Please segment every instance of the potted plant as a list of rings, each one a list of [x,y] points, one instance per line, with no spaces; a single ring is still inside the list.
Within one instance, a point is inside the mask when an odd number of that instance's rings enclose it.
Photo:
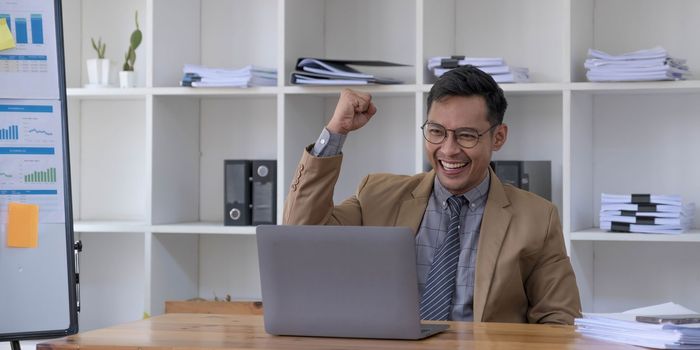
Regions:
[[[109,84],[110,60],[105,58],[106,44],[101,41],[100,37],[97,42],[91,37],[91,43],[94,50],[96,51],[98,58],[88,59],[87,62],[87,67],[89,86],[96,87],[106,86]]]
[[[122,71],[119,72],[120,83],[120,87],[135,87],[136,83],[136,79],[134,69],[134,65],[136,57],[136,51],[142,40],[142,33],[141,33],[138,21],[138,10],[135,13],[135,18],[136,30],[130,35],[130,44],[124,58],[124,63],[122,67]]]

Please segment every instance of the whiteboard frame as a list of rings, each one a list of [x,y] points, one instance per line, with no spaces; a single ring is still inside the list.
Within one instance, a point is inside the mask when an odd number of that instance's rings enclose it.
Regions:
[[[54,0],[54,11],[56,30],[56,49],[58,70],[59,98],[61,109],[61,115],[63,152],[62,156],[63,164],[64,207],[65,217],[65,241],[68,287],[68,296],[69,326],[65,329],[47,330],[0,334],[0,341],[12,341],[53,338],[74,334],[78,332],[78,313],[77,278],[75,264],[75,258],[72,204],[70,168],[67,106],[65,64],[61,0]],[[12,317],[15,315],[8,315],[2,314],[0,317]]]

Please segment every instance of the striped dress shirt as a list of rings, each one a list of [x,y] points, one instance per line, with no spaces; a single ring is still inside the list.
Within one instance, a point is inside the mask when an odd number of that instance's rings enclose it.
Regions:
[[[477,248],[481,223],[489,190],[490,174],[477,186],[463,195],[469,202],[468,206],[463,206],[460,215],[460,254],[458,262],[456,289],[453,295],[451,320],[468,321],[473,321],[473,303]],[[445,239],[450,214],[446,201],[452,194],[443,187],[436,176],[433,189],[416,238],[416,246],[419,295],[422,295],[435,253]]]

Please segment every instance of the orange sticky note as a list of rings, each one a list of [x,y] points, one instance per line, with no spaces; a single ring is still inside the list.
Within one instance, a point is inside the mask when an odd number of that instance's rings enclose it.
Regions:
[[[14,48],[16,45],[14,38],[11,33],[7,24],[5,16],[0,19],[0,51],[12,48]]]
[[[16,248],[36,248],[38,245],[39,205],[37,205],[9,202],[8,207],[7,234],[7,247]]]

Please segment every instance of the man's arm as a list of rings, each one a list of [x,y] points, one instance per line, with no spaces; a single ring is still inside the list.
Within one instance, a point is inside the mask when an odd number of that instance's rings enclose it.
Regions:
[[[310,146],[305,150],[294,176],[285,203],[283,219],[283,224],[300,225],[361,225],[361,210],[355,195],[351,197],[335,208],[333,202],[333,191],[339,174],[342,155],[330,157],[315,157],[309,153]]]
[[[533,271],[525,283],[526,291],[530,305],[527,316],[530,323],[546,323],[573,324],[575,318],[581,316],[581,308],[579,294],[570,260],[566,253],[561,226],[556,208],[552,207],[550,211],[548,230],[541,253]]]
[[[369,94],[343,89],[333,116],[314,146],[307,147],[295,172],[285,203],[283,219],[283,224],[306,225],[328,224],[335,225],[362,225],[360,206],[355,195],[334,208],[333,201],[333,192],[340,170],[342,159],[341,150],[345,137],[349,132],[363,127],[376,112],[376,108],[372,102]],[[365,179],[359,188],[364,187]]]

